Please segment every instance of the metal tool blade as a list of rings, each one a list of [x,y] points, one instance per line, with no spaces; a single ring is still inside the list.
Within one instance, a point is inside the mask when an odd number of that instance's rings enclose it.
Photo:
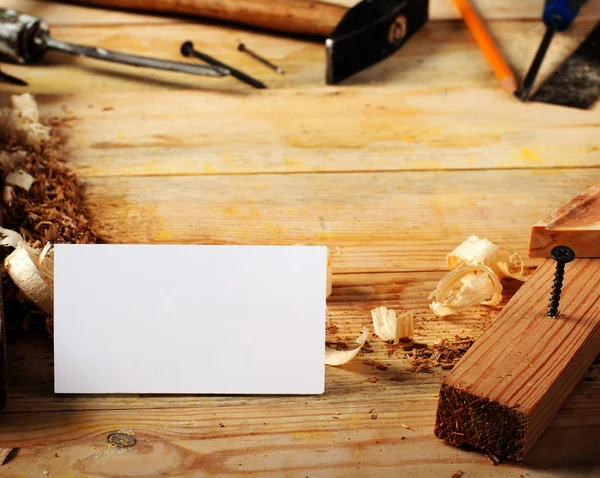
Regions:
[[[356,73],[382,60],[395,52],[428,20],[428,0],[364,0],[348,11],[326,41],[326,84],[335,84]]]
[[[57,40],[46,35],[41,41],[46,49],[77,56],[84,56],[96,59],[139,67],[143,67],[199,75],[220,77],[229,75],[229,71],[223,68],[214,66],[207,66],[153,58],[129,54],[125,54],[101,48],[87,46],[69,43]]]
[[[19,86],[28,86],[27,83],[19,78],[15,77],[4,72],[0,70],[0,82],[10,83],[11,84]]]
[[[589,109],[600,96],[600,23],[598,23],[581,45],[575,51],[546,81],[530,98],[530,101],[546,103],[583,109]]]

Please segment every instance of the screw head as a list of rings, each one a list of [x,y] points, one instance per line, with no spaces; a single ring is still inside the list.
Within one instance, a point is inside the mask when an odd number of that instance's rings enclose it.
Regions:
[[[551,253],[551,257],[558,262],[565,263],[569,263],[575,259],[575,252],[570,248],[566,246],[557,246],[552,249]]]
[[[186,57],[190,56],[192,54],[194,47],[193,48],[193,43],[190,41],[186,41],[181,45],[180,50],[182,55]]]

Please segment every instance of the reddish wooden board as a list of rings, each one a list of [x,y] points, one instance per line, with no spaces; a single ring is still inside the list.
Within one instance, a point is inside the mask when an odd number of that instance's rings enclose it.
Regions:
[[[531,232],[529,253],[530,257],[550,257],[550,252],[556,245],[565,245],[571,247],[578,257],[600,257],[600,183],[593,186],[574,198],[555,212],[549,215],[533,226]]]

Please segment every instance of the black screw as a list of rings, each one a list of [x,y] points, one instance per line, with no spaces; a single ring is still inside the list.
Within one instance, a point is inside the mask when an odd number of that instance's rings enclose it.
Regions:
[[[564,276],[565,264],[575,260],[575,252],[570,248],[566,246],[555,246],[551,252],[551,257],[557,262],[554,280],[548,309],[547,316],[551,318],[555,318],[559,315],[559,311],[558,311]]]

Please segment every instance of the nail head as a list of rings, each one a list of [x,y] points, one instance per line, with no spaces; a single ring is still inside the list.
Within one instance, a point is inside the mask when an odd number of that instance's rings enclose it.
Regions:
[[[189,57],[193,50],[193,43],[190,41],[186,41],[181,45],[180,50],[182,54],[183,55],[187,57],[188,55]]]

